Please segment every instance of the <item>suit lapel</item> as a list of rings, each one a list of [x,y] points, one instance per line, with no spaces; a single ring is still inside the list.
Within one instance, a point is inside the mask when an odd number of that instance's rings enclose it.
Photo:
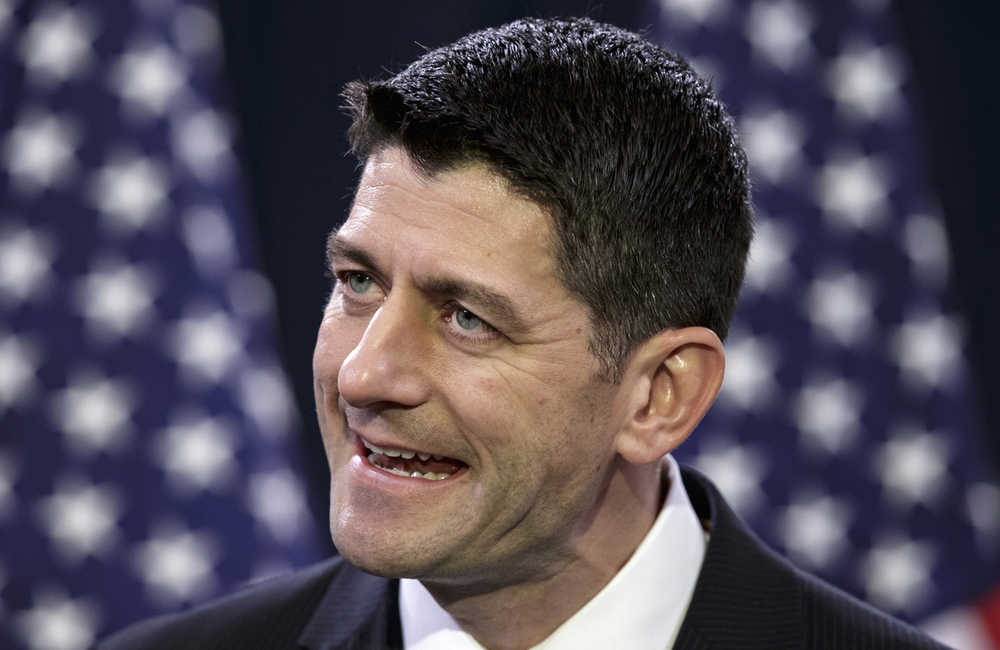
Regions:
[[[298,640],[299,645],[310,650],[393,650],[402,648],[402,638],[398,612],[398,581],[377,577],[363,572],[344,561],[340,561],[326,592]]]
[[[692,504],[700,518],[711,522],[710,535],[705,557],[692,599],[674,647],[679,650],[698,650],[712,648],[733,648],[770,650],[801,647],[802,641],[800,584],[790,567],[762,544],[729,507],[709,479],[686,467],[681,473]]]

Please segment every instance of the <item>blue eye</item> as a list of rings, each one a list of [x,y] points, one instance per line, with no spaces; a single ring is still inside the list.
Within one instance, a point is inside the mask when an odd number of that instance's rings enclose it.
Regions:
[[[474,330],[480,328],[483,323],[481,319],[467,309],[461,309],[461,308],[455,311],[455,321],[458,326],[464,330]]]
[[[361,294],[365,293],[371,288],[373,281],[371,277],[363,273],[355,273],[357,272],[348,274],[346,281],[349,287],[354,293]]]
[[[492,325],[461,305],[451,302],[444,306],[444,319],[447,330],[453,339],[467,345],[472,344],[488,345],[493,343],[503,336]]]

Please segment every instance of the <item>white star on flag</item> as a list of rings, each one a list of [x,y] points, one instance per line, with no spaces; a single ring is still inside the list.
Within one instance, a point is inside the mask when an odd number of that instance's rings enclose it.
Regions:
[[[886,117],[898,110],[901,103],[899,89],[902,84],[902,79],[898,56],[887,47],[874,47],[855,44],[847,48],[830,66],[828,74],[828,84],[841,112],[849,117],[872,120]]]
[[[112,87],[139,116],[163,116],[185,84],[185,76],[183,62],[166,46],[158,44],[137,44],[122,55],[112,70],[110,76],[110,83]]]
[[[148,324],[152,316],[152,308],[156,293],[156,282],[153,274],[142,267],[119,262],[106,261],[97,264],[89,274],[81,278],[75,288],[76,305],[98,338],[114,338],[132,335]]]
[[[92,647],[99,618],[98,609],[89,598],[70,598],[60,591],[45,589],[36,592],[34,606],[14,616],[14,624],[23,639],[31,650],[85,650]]]
[[[182,218],[182,232],[185,243],[198,265],[206,274],[213,275],[231,271],[236,257],[236,245],[233,233],[224,212],[205,206],[198,206],[189,210]]]
[[[130,154],[113,156],[94,176],[91,188],[91,195],[94,205],[105,215],[105,221],[113,230],[126,232],[146,228],[159,218],[165,205],[169,182],[166,174],[161,165],[149,158]]]
[[[724,15],[728,9],[729,0],[658,0],[663,12],[670,17],[671,21],[681,27],[688,28],[709,23],[719,17]]]
[[[734,332],[726,343],[726,364],[724,382],[720,397],[724,402],[734,404],[746,410],[758,410],[768,403],[777,392],[778,387],[774,377],[778,363],[778,356],[774,345],[762,338]]]
[[[777,524],[777,531],[792,559],[801,564],[814,569],[828,566],[837,560],[844,552],[850,548],[847,542],[847,530],[850,520],[850,508],[843,502],[833,497],[821,494],[818,490],[800,492],[779,517]]]
[[[130,431],[131,416],[136,406],[136,401],[126,381],[108,379],[95,374],[85,372],[77,375],[64,390],[57,392],[52,399],[52,415],[57,425],[66,435],[67,441],[77,453],[88,454],[117,448],[124,442]]]
[[[769,63],[783,70],[788,71],[809,61],[812,53],[812,45],[810,39],[813,23],[812,18],[802,4],[788,0],[758,0],[751,5],[746,22],[746,35],[756,54]]]
[[[754,174],[772,183],[780,183],[791,173],[796,172],[802,164],[801,151],[804,143],[805,131],[800,122],[790,113],[777,109],[765,109],[761,108],[747,113],[740,122],[743,143]]]
[[[753,291],[763,293],[773,293],[783,289],[796,270],[790,262],[793,245],[793,239],[786,226],[775,219],[758,217],[747,263],[744,291]]]
[[[55,246],[48,237],[35,230],[23,227],[9,226],[0,230],[0,300],[22,301],[40,297],[44,293],[50,278]]]
[[[793,408],[796,421],[801,432],[801,438],[806,449],[822,451],[833,454],[841,453],[851,446],[858,432],[861,403],[861,397],[856,387],[843,379],[830,378],[826,379],[813,378],[801,390]]]
[[[913,214],[906,220],[903,243],[908,256],[912,262],[917,279],[934,287],[942,287],[947,277],[949,262],[949,253],[946,233],[940,219],[924,214]]]
[[[239,385],[240,402],[243,408],[257,423],[264,435],[277,438],[285,437],[297,418],[292,396],[288,388],[287,379],[278,367],[247,369],[241,375]]]
[[[930,593],[930,575],[935,559],[933,550],[928,544],[909,540],[901,535],[889,535],[877,543],[867,554],[862,564],[862,574],[868,598],[879,607],[890,610],[906,610],[918,606]]]
[[[219,557],[218,545],[209,533],[189,531],[175,524],[162,524],[149,540],[139,545],[134,554],[134,566],[138,575],[146,584],[150,596],[166,605],[173,605],[205,596],[212,591],[215,585],[214,567]]]
[[[181,320],[174,328],[168,344],[169,349],[176,360],[188,372],[189,376],[197,380],[220,381],[240,356],[242,351],[241,335],[231,318],[221,311],[192,314]]]
[[[92,57],[91,46],[96,34],[92,20],[84,10],[78,8],[48,6],[30,24],[20,43],[20,53],[30,77],[39,84],[46,86],[65,81],[81,73],[88,68]]]
[[[893,334],[892,343],[895,359],[901,370],[906,381],[913,387],[924,389],[936,388],[949,384],[953,379],[961,361],[961,332],[955,320],[939,313],[913,313]]]
[[[208,109],[186,115],[172,122],[172,144],[176,157],[186,163],[193,175],[204,181],[211,181],[230,169],[234,163],[231,153],[231,144],[230,127],[219,113]]]
[[[158,460],[170,479],[172,485],[184,494],[195,490],[220,489],[230,482],[235,472],[234,455],[234,437],[226,424],[216,419],[205,417],[195,413],[182,413],[160,437],[156,449]]]
[[[72,120],[36,110],[29,110],[19,120],[4,142],[3,151],[4,163],[17,188],[25,192],[36,192],[65,183],[69,179],[76,167],[75,153],[80,141],[78,130]]]
[[[842,228],[857,229],[870,229],[884,222],[887,207],[888,187],[888,174],[884,163],[878,157],[839,153],[833,156],[819,172],[816,183],[817,201],[834,225]]]
[[[874,325],[874,296],[871,284],[856,273],[849,271],[831,271],[823,274],[812,282],[805,299],[805,311],[815,330],[838,344],[846,346],[855,345],[868,338]]]
[[[932,433],[915,430],[911,427],[905,427],[895,432],[876,455],[874,468],[880,477],[890,499],[895,503],[904,507],[909,507],[919,504],[931,506],[940,495],[947,477],[947,468],[949,460],[949,450],[944,438]]]
[[[21,337],[0,333],[0,415],[8,408],[24,402],[37,392],[37,383],[35,376],[41,357],[37,347]]]
[[[734,510],[744,516],[754,511],[763,502],[764,496],[760,486],[768,468],[764,455],[753,446],[740,444],[725,438],[717,437],[709,440],[704,444],[700,453],[694,460],[695,467],[711,477]]]
[[[71,563],[78,562],[88,556],[105,556],[114,546],[118,537],[117,523],[121,508],[121,500],[113,488],[106,485],[93,485],[77,477],[61,481],[55,493],[41,500],[37,507],[37,513],[60,555]]]
[[[298,534],[309,515],[305,505],[305,499],[298,481],[287,469],[254,474],[250,479],[248,490],[249,507],[254,516],[265,526],[272,535],[279,539],[291,540]]]

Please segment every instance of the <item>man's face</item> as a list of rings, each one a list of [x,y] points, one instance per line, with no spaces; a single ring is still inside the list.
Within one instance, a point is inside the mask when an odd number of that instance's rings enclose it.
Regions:
[[[548,220],[539,206],[508,191],[500,178],[480,166],[468,166],[427,179],[416,174],[403,153],[393,147],[368,160],[348,220],[331,239],[331,270],[337,279],[320,325],[313,361],[317,411],[331,473],[331,534],[341,554],[368,572],[460,583],[464,581],[515,581],[556,571],[595,516],[614,456],[616,387],[599,379],[599,365],[587,346],[591,331],[587,310],[558,281]]]

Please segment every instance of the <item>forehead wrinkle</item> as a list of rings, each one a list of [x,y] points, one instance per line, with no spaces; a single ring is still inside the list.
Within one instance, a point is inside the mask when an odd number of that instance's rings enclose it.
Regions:
[[[496,214],[508,210],[510,201],[518,201],[528,206],[546,221],[547,212],[536,202],[513,191],[508,180],[483,162],[472,161],[426,176],[415,169],[405,153],[394,148],[383,152],[369,160],[355,196],[353,209],[361,201],[367,210],[374,210],[373,201],[385,195],[387,188],[397,190],[415,201],[426,205],[429,213],[456,212],[475,220],[491,223],[496,219]],[[399,165],[409,171],[404,182],[400,182],[391,177],[393,172]],[[394,216],[405,218],[405,213],[397,210],[390,210]],[[482,199],[472,197],[486,194]]]
[[[448,169],[437,171],[428,176],[416,169],[408,155],[397,147],[388,147],[369,158],[357,189],[345,227],[353,220],[364,220],[379,212],[398,219],[417,229],[434,229],[434,223],[425,217],[457,215],[490,225],[503,222],[505,231],[526,244],[537,243],[551,256],[553,245],[552,218],[549,210],[536,201],[512,188],[510,181],[486,163],[472,160]],[[412,204],[422,205],[415,211]],[[401,197],[391,196],[398,191]]]

